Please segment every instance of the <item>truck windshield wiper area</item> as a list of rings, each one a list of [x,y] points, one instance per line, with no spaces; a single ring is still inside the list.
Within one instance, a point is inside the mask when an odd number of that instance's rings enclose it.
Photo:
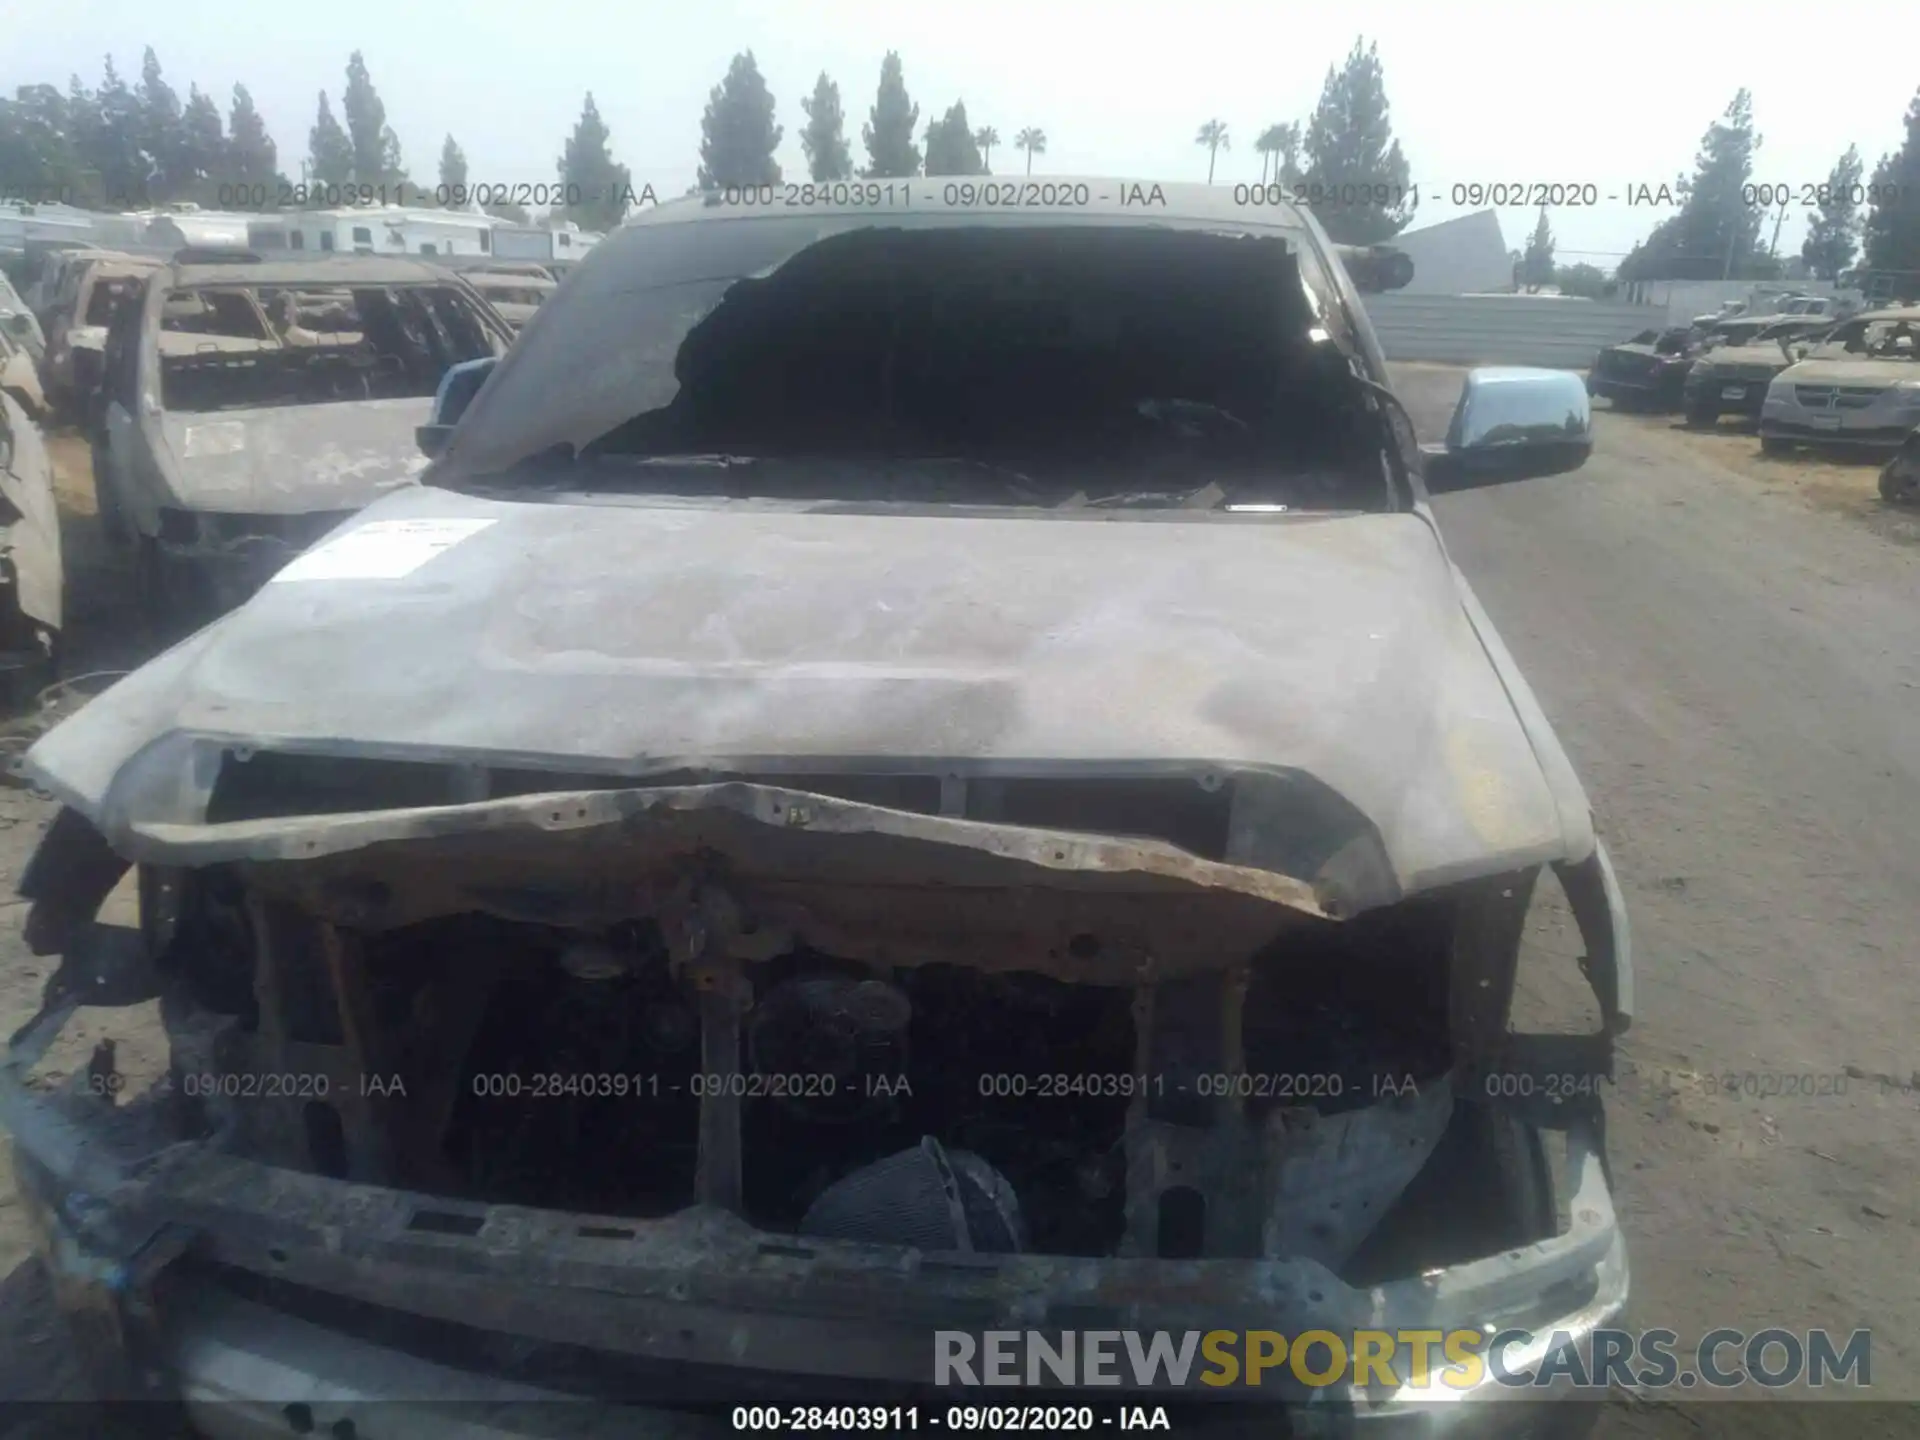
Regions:
[[[1173,476],[1162,470],[1130,474],[1125,462],[1012,462],[965,456],[903,456],[853,452],[845,455],[769,456],[716,451],[633,455],[556,447],[504,476],[455,487],[505,498],[619,495],[776,502],[1031,507],[1066,511],[1171,510],[1275,513],[1366,510],[1353,496],[1364,487],[1350,474],[1224,466]]]

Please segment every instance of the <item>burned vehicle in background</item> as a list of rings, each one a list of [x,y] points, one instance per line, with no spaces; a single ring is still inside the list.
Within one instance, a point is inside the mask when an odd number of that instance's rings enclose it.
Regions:
[[[528,275],[503,274],[491,270],[477,270],[464,273],[463,277],[500,315],[517,335],[558,287],[553,279]]]
[[[549,263],[484,257],[453,257],[440,262],[455,271],[488,301],[517,334],[558,286],[558,281]]]
[[[0,312],[0,392],[9,393],[35,423],[43,423],[51,417],[35,357],[28,347],[32,334],[32,316],[24,311]]]
[[[136,548],[146,611],[167,631],[192,628],[242,600],[290,557],[376,497],[411,480],[425,462],[414,447],[414,429],[426,419],[442,374],[458,363],[503,352],[512,335],[492,309],[452,273],[407,258],[334,257],[300,261],[170,265],[156,272],[113,325],[94,464],[106,528]]]
[[[158,259],[106,251],[76,253],[67,259],[49,308],[43,381],[52,414],[64,423],[84,423],[89,416],[102,376],[103,356],[110,320],[122,300],[139,290],[146,277],[162,263]]]
[[[1897,451],[1920,422],[1920,307],[1904,307],[1858,314],[1840,325],[1769,383],[1760,417],[1759,433],[1764,452],[1784,453],[1803,443],[1862,450]]]
[[[1683,386],[1683,408],[1688,424],[1699,427],[1710,426],[1726,413],[1758,421],[1770,381],[1835,327],[1830,316],[1813,314],[1764,317],[1750,328],[1730,329],[1722,340],[1706,349],[1688,370]]]
[[[39,321],[26,301],[14,288],[12,282],[4,272],[0,272],[0,337],[27,355],[36,368],[43,360],[46,348],[45,336]]]
[[[244,606],[136,671],[37,743],[24,768],[66,806],[22,880],[31,943],[62,966],[0,1071],[0,1108],[60,1292],[107,1375],[265,1424],[374,1434],[377,1396],[590,1396],[654,1413],[757,1400],[925,1394],[936,1328],[1527,1326],[1542,1338],[1507,1355],[1517,1372],[1622,1313],[1629,1275],[1604,1163],[1603,1086],[1634,1005],[1625,908],[1585,797],[1539,706],[1440,539],[1427,494],[1568,472],[1591,453],[1589,402],[1576,377],[1514,368],[1471,372],[1445,446],[1419,446],[1352,283],[1310,214],[1169,184],[1167,206],[985,211],[923,200],[745,215],[700,197],[651,209],[600,245],[505,357],[454,370],[422,439],[433,467],[285,566]],[[1534,888],[1558,884],[1580,929],[1591,1026],[1516,1032],[1510,1008]],[[77,1008],[158,997],[172,1053],[164,1081],[122,1096],[111,1052],[64,1088],[31,1080]],[[1353,1419],[1404,1420],[1424,1399],[1400,1361],[1401,1388],[1318,1391],[1314,1403]],[[101,924],[103,896],[137,887],[138,927]]]
[[[1610,400],[1617,408],[1662,411],[1678,410],[1682,405],[1685,381],[1696,357],[1705,346],[1706,331],[1693,325],[1642,331],[1628,341],[1600,350],[1586,380],[1589,394]],[[1715,325],[1723,326],[1734,322],[1720,321]]]
[[[52,466],[33,415],[19,402],[12,387],[5,383],[10,364],[0,364],[0,693],[15,704],[51,677],[63,620],[64,572],[58,508],[54,491]],[[6,340],[0,337],[0,361],[9,353]]]

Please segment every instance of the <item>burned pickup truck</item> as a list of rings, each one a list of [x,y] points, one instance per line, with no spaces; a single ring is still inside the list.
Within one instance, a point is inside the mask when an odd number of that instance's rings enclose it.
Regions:
[[[278,572],[247,604],[135,672],[40,740],[24,766],[66,806],[22,881],[33,948],[63,960],[0,1073],[0,1109],[59,1290],[106,1376],[205,1408],[206,1424],[381,1434],[377,1398],[589,1398],[621,1407],[623,1433],[712,1433],[740,1401],[902,1401],[934,1392],[937,1330],[1525,1327],[1505,1364],[1519,1374],[1621,1314],[1629,1276],[1605,1167],[1603,1093],[1633,996],[1623,900],[1569,761],[1435,528],[1428,493],[1572,471],[1591,451],[1588,399],[1575,377],[1529,369],[1472,372],[1444,447],[1419,445],[1353,287],[1311,215],[1169,185],[1166,208],[1097,203],[1065,213],[900,203],[749,214],[698,197],[652,209],[600,245],[478,386],[452,383],[421,439],[434,465]],[[1511,1008],[1530,898],[1562,889],[1587,953],[1563,970],[1590,1023],[1517,1030]],[[157,1000],[171,1053],[164,1077],[134,1094],[106,1048],[58,1085],[36,1075],[79,1008]],[[1394,1384],[1239,1392],[1332,1426],[1422,1423],[1429,1398],[1399,1356]],[[1440,1408],[1496,1430],[1491,1379]],[[138,925],[101,918],[131,888]]]
[[[94,470],[108,532],[136,547],[146,610],[169,632],[189,629],[241,601],[281,564],[374,498],[412,480],[424,463],[413,442],[443,375],[457,364],[502,352],[513,337],[495,311],[454,275],[411,259],[338,258],[270,262],[163,266],[114,317],[108,333],[101,422],[94,431]]]

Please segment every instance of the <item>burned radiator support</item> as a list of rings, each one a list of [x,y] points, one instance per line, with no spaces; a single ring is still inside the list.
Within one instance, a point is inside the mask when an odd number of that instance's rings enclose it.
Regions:
[[[743,1204],[742,1119],[742,1020],[751,1000],[751,987],[736,960],[716,956],[688,969],[687,973],[699,996],[702,1072],[707,1079],[699,1094],[698,1155],[695,1176],[696,1201],[738,1214]]]
[[[658,919],[673,971],[697,994],[703,1083],[698,1092],[697,1156],[694,1185],[696,1202],[739,1214],[743,1209],[744,1187],[742,1148],[743,1055],[742,1022],[752,1003],[752,985],[743,968],[743,958],[758,958],[781,942],[745,919],[737,902],[721,887],[690,876],[661,907]]]
[[[1122,1254],[1169,1258],[1257,1256],[1260,1242],[1259,1155],[1245,1120],[1244,1102],[1229,1084],[1220,1095],[1202,1095],[1201,1075],[1234,1075],[1244,1070],[1243,1013],[1250,972],[1242,967],[1139,987],[1135,997],[1136,1067],[1147,1083],[1129,1107],[1125,1140],[1127,1163],[1126,1231]]]

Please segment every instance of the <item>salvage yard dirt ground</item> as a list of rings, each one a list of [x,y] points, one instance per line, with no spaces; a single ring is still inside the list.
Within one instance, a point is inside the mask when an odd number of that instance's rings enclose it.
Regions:
[[[1609,1104],[1614,1177],[1635,1274],[1630,1326],[1673,1328],[1685,1343],[1716,1327],[1872,1329],[1875,1391],[1889,1398],[1920,1398],[1920,911],[1920,524],[1878,502],[1873,465],[1762,458],[1750,432],[1690,433],[1665,417],[1599,414],[1595,459],[1574,475],[1446,497],[1437,504],[1448,545],[1487,607],[1580,770],[1625,888],[1634,924],[1638,1015]],[[123,668],[140,653],[129,580],[99,543],[83,444],[57,437],[75,629],[67,671]],[[0,1402],[81,1394],[0,1161]],[[1692,1404],[1692,1390],[1621,1401],[1599,1432],[1610,1436],[1871,1436],[1915,1433],[1906,1412],[1765,1404]],[[52,809],[25,790],[0,788],[0,1024],[9,1032],[32,1014],[50,964],[24,951],[11,887]],[[1528,1005],[1552,1014],[1578,994],[1575,930],[1550,883],[1536,902],[1525,960]],[[1426,439],[1439,438],[1461,380],[1454,367],[1403,366],[1396,377]],[[0,1438],[90,1434],[86,1423],[0,1410]],[[1828,1077],[1819,1096],[1759,1095],[1784,1075]]]

